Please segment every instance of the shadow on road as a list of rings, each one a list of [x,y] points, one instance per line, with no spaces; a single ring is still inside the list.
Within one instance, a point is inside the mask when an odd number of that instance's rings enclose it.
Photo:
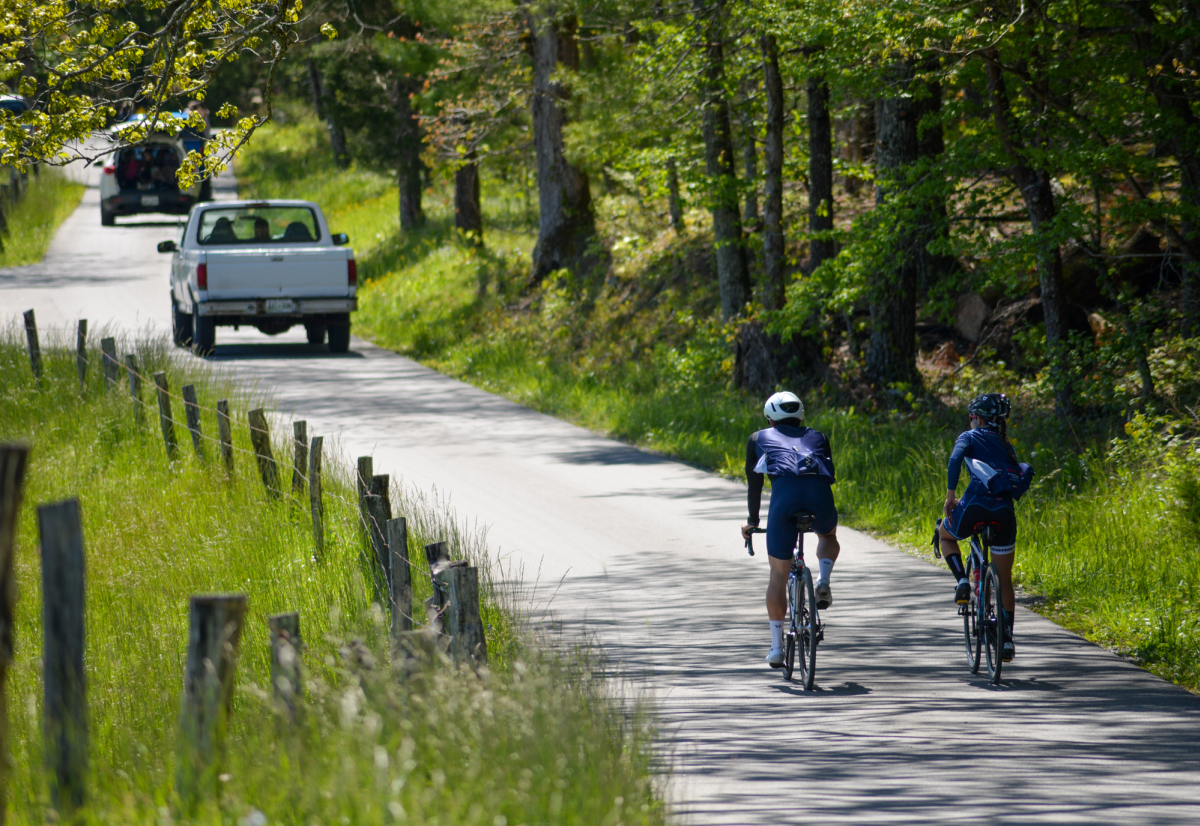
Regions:
[[[329,352],[326,344],[317,345],[304,343],[276,343],[248,344],[240,343],[228,345],[217,345],[212,353],[204,358],[209,361],[281,360],[314,358],[343,360],[364,358],[363,354],[352,351],[337,354]]]

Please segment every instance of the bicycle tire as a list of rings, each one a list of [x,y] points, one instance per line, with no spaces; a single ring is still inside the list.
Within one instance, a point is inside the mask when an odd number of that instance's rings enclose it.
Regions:
[[[788,584],[788,627],[785,633],[785,656],[783,674],[785,681],[790,681],[793,675],[796,649],[796,638],[798,621],[796,613],[796,595],[798,579],[794,576],[790,576]]]
[[[963,615],[964,636],[967,654],[967,660],[972,674],[978,673],[982,654],[982,640],[980,635],[978,594],[975,587],[976,559],[974,553],[968,553],[966,563],[966,573],[967,579],[970,584],[970,596]]]
[[[799,611],[800,624],[797,637],[797,651],[799,658],[800,682],[804,690],[812,690],[815,680],[816,650],[818,641],[817,634],[817,625],[818,619],[814,586],[810,570],[806,566],[801,573],[802,586],[800,590]]]
[[[1004,610],[1000,601],[1000,591],[998,574],[995,566],[989,564],[985,570],[982,585],[982,600],[984,624],[983,635],[986,651],[988,674],[993,684],[999,684],[1002,668],[1002,640],[1004,624]]]

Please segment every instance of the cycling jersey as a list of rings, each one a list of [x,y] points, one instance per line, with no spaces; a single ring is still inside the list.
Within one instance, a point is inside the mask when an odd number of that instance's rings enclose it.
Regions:
[[[745,468],[748,482],[749,523],[758,525],[762,491],[766,475],[771,477],[772,485],[766,540],[768,555],[790,560],[798,534],[788,518],[798,510],[809,510],[816,515],[812,530],[819,534],[830,534],[837,525],[837,512],[830,484],[836,481],[834,464],[828,438],[812,428],[781,425],[756,432],[748,439]]]
[[[955,539],[964,540],[976,532],[976,528],[984,524],[997,524],[992,550],[996,553],[1010,552],[1015,546],[1017,527],[1013,503],[1014,495],[1011,490],[995,493],[989,492],[985,482],[974,474],[970,474],[970,481],[960,502],[944,523],[944,527]],[[997,430],[985,426],[963,432],[957,439],[948,463],[947,490],[956,490],[964,460],[969,458],[979,460],[998,473],[1019,467],[1015,451],[1006,444]]]
[[[963,432],[957,439],[949,460],[947,483],[947,490],[956,490],[964,458],[973,458],[985,463],[992,469],[998,472],[1018,465],[1017,458],[1011,447],[1007,446],[998,431],[986,426]],[[991,494],[984,483],[972,474],[971,479],[964,495],[999,496],[1007,497],[1011,501],[1012,493]]]

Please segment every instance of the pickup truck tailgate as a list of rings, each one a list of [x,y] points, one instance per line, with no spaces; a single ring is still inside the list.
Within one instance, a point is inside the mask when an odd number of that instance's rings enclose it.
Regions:
[[[282,295],[292,298],[348,296],[347,265],[347,250],[339,248],[311,248],[305,249],[253,248],[233,251],[211,251],[206,254],[208,293],[209,299],[234,298],[267,298]]]

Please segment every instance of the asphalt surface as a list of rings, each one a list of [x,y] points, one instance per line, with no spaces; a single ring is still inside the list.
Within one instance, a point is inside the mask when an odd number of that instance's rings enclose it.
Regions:
[[[335,356],[304,341],[302,328],[275,338],[219,328],[214,361],[273,388],[283,413],[308,420],[311,434],[335,437],[346,457],[373,454],[376,469],[447,498],[461,517],[488,526],[489,541],[510,577],[521,581],[528,611],[570,640],[585,636],[601,645],[612,672],[656,702],[671,770],[667,790],[678,820],[685,823],[1190,824],[1200,823],[1200,700],[1021,608],[1016,619],[1018,656],[998,688],[967,672],[949,573],[845,527],[825,639],[819,650],[816,691],[804,693],[761,664],[769,639],[762,601],[766,577],[765,552],[747,558],[736,530],[745,513],[743,486],[589,433],[451,379],[355,338],[349,354]],[[118,228],[101,228],[96,191],[90,188],[78,212],[63,226],[43,264],[0,272],[0,323],[33,306],[42,325],[66,327],[82,316],[91,324],[168,333],[167,258],[154,252],[155,242],[175,236],[174,219],[118,219]],[[231,175],[217,193],[231,194]]]

